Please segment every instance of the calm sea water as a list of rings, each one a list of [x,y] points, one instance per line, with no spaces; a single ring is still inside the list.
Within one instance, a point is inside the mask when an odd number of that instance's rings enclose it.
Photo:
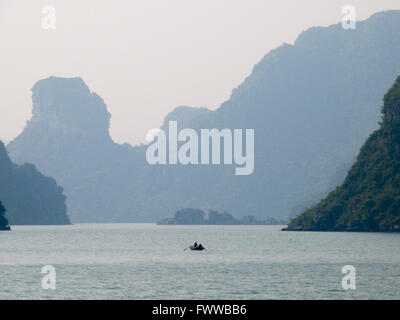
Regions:
[[[0,299],[316,299],[400,299],[400,234],[354,233],[281,232],[279,226],[159,226],[151,224],[82,224],[70,226],[15,226],[11,232],[0,232]],[[50,264],[56,268],[56,290],[44,290],[41,285],[41,267]],[[353,265],[356,269],[356,290],[342,290],[342,276],[341,270],[344,265]],[[195,241],[201,242],[209,251],[198,252],[182,250]]]

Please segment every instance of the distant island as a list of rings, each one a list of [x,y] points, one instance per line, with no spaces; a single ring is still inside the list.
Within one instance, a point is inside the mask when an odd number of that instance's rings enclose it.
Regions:
[[[0,200],[0,231],[9,230],[10,230],[10,226],[8,225],[8,221],[6,217],[5,216],[5,211],[6,211],[1,202]]]
[[[225,211],[221,213],[214,210],[210,210],[207,217],[203,210],[190,208],[186,208],[184,209],[178,210],[172,218],[164,218],[157,223],[159,225],[285,225],[288,223],[283,220],[279,220],[269,217],[262,221],[257,220],[255,217],[250,215],[246,216],[241,220],[236,219],[229,213]]]
[[[356,162],[350,170],[343,184],[330,193],[327,197],[313,207],[297,217],[291,220],[286,230],[293,231],[375,231],[400,232],[400,76],[384,97],[384,104],[382,110],[383,117],[380,129],[372,133],[361,149]]]

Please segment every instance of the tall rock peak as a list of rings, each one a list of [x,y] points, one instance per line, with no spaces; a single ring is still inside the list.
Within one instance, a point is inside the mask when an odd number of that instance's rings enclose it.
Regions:
[[[82,137],[99,136],[108,136],[110,115],[104,102],[97,94],[92,92],[81,78],[77,77],[73,78],[66,78],[50,77],[37,82],[32,89],[33,115],[30,124],[33,125],[45,126],[48,130],[69,135],[78,135]]]

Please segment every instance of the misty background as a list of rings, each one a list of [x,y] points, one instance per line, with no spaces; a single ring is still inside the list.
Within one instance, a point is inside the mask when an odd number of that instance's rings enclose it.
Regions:
[[[112,116],[110,133],[113,140],[119,143],[127,142],[133,144],[144,142],[146,133],[149,129],[160,126],[167,113],[179,105],[204,106],[214,109],[229,98],[232,88],[239,85],[265,53],[285,42],[292,43],[303,30],[316,25],[325,26],[340,22],[343,16],[342,7],[349,4],[355,6],[357,20],[365,19],[375,12],[390,9],[400,9],[400,2],[396,0],[366,1],[319,1],[315,0],[291,1],[284,0],[274,1],[257,0],[201,1],[184,0],[156,1],[30,1],[16,1],[0,0],[0,37],[2,44],[0,55],[1,76],[0,109],[0,139],[9,142],[21,132],[32,112],[31,89],[35,82],[52,75],[63,77],[81,76],[91,89],[102,96]],[[45,30],[41,28],[42,8],[46,5],[53,5],[56,10],[56,30]]]

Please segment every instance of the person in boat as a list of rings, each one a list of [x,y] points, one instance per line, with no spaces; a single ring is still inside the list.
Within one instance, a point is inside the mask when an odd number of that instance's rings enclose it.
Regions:
[[[198,245],[198,249],[203,250],[201,249],[205,249],[204,248],[201,243]]]
[[[193,246],[195,248],[197,248],[198,245],[196,241]]]

